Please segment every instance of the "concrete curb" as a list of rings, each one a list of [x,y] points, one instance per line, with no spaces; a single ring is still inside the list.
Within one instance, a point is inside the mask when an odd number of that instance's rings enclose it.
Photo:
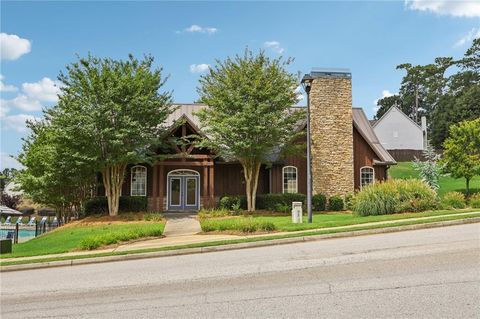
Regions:
[[[56,267],[82,265],[108,262],[132,260],[193,254],[224,251],[231,250],[270,246],[305,242],[312,241],[359,236],[424,229],[474,223],[480,223],[480,217],[471,218],[410,225],[386,227],[366,230],[348,231],[329,234],[311,235],[288,238],[264,240],[260,241],[204,247],[180,249],[154,252],[136,253],[121,255],[66,260],[15,265],[4,266],[0,266],[0,272],[27,270]]]

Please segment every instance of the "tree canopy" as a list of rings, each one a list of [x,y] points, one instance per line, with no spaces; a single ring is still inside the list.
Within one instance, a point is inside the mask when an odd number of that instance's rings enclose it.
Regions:
[[[297,103],[298,99],[295,89],[298,85],[298,80],[295,75],[288,72],[285,68],[293,61],[289,59],[269,59],[262,50],[257,55],[247,49],[243,55],[237,55],[222,61],[217,61],[215,66],[210,69],[208,74],[201,77],[198,91],[201,101],[210,106],[200,112],[199,117],[205,132],[208,138],[203,141],[204,145],[216,150],[220,156],[237,160],[242,164],[246,183],[246,190],[248,210],[254,210],[259,171],[261,164],[269,161],[268,157],[272,154],[275,149],[287,146],[295,136],[295,129],[299,119],[305,116],[304,112],[291,110],[291,106]]]

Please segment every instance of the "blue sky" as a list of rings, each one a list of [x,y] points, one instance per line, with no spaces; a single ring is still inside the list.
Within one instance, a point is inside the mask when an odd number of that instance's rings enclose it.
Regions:
[[[196,88],[200,73],[217,60],[242,52],[246,46],[254,50],[263,49],[272,57],[285,56],[296,58],[289,71],[306,73],[313,67],[341,67],[350,69],[353,76],[353,105],[363,107],[369,117],[374,115],[374,101],[383,95],[396,93],[403,73],[394,68],[400,63],[429,64],[436,56],[449,56],[460,57],[476,36],[480,36],[480,2],[414,1],[368,2],[48,2],[1,2],[1,107],[0,111],[1,129],[1,168],[17,165],[7,156],[17,154],[21,147],[21,138],[27,134],[24,124],[25,119],[41,117],[41,108],[53,105],[56,99],[55,81],[60,70],[64,70],[66,64],[75,61],[77,54],[84,56],[90,52],[94,55],[125,59],[130,52],[135,55],[152,54],[169,78],[165,89],[173,91],[175,102],[194,102],[197,97]]]

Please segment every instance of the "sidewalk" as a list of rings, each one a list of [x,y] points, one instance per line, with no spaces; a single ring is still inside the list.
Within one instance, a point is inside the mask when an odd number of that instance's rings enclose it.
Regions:
[[[8,258],[0,260],[3,262],[41,259],[59,257],[64,257],[92,255],[105,253],[120,252],[148,249],[159,249],[165,247],[203,243],[210,243],[218,241],[224,241],[260,237],[266,238],[274,236],[289,234],[298,234],[309,233],[321,230],[323,231],[334,230],[347,230],[361,226],[386,225],[409,221],[432,220],[438,219],[449,216],[466,216],[480,213],[478,212],[472,212],[452,214],[396,220],[358,224],[345,226],[330,227],[288,232],[276,232],[267,234],[245,235],[241,236],[237,235],[211,234],[196,234],[192,229],[198,229],[195,223],[199,222],[191,216],[180,216],[172,218],[167,217],[167,223],[165,229],[165,234],[171,234],[163,238],[153,239],[129,243],[112,248],[90,251],[80,251],[58,254],[54,254],[28,257]],[[186,230],[180,229],[181,223],[185,223]],[[171,221],[176,218],[179,220]]]

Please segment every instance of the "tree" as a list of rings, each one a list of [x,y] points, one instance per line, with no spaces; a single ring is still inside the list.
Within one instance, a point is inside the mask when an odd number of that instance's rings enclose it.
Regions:
[[[449,173],[455,178],[465,178],[466,182],[466,194],[468,198],[470,193],[469,184],[471,179],[475,176],[480,174],[480,118],[470,121],[464,121],[458,124],[451,126],[449,136],[444,143],[444,156],[443,160],[445,167],[445,171]]]
[[[294,132],[300,118],[305,116],[305,112],[292,112],[290,107],[297,102],[297,95],[295,89],[298,85],[298,79],[285,69],[293,60],[269,59],[262,50],[256,55],[246,48],[244,55],[237,55],[233,58],[228,58],[224,61],[217,61],[215,66],[211,68],[208,74],[201,77],[198,91],[201,101],[210,106],[199,113],[199,117],[208,139],[203,140],[203,144],[216,150],[220,156],[237,160],[242,164],[245,180],[248,211],[255,210],[256,195],[259,172],[262,163],[268,163],[268,156],[278,147],[287,147],[296,136]]]
[[[62,83],[58,106],[52,110],[51,117],[52,124],[59,133],[60,147],[73,156],[76,162],[89,165],[101,173],[108,204],[109,213],[112,217],[118,214],[119,199],[127,165],[132,163],[151,162],[154,158],[154,146],[160,143],[159,137],[164,129],[162,125],[171,111],[171,96],[169,92],[159,93],[160,88],[166,83],[161,76],[161,68],[153,69],[153,58],[149,55],[138,61],[131,54],[127,60],[115,60],[108,58],[98,58],[90,55],[68,66],[66,73],[61,73],[59,79]]]
[[[388,96],[378,100],[377,103],[378,109],[376,115],[373,117],[377,120],[381,118],[392,106],[396,106],[400,109],[406,114],[409,114],[409,106],[407,106],[403,105],[400,96],[396,94],[397,95]]]
[[[16,209],[21,199],[19,195],[10,195],[6,193],[2,192],[1,195],[0,201],[1,205],[14,209]]]
[[[17,171],[17,169],[13,168],[4,168],[0,173],[0,189],[3,193],[3,191],[8,183],[12,180]]]
[[[73,211],[79,211],[83,202],[91,197],[96,183],[96,172],[88,163],[76,161],[73,155],[62,147],[59,138],[59,131],[52,126],[48,116],[51,111],[45,111],[46,120],[37,122],[29,122],[28,126],[31,130],[30,134],[24,141],[18,160],[25,168],[17,173],[16,179],[26,195],[35,202],[54,208],[59,217],[64,217],[68,221]]]

